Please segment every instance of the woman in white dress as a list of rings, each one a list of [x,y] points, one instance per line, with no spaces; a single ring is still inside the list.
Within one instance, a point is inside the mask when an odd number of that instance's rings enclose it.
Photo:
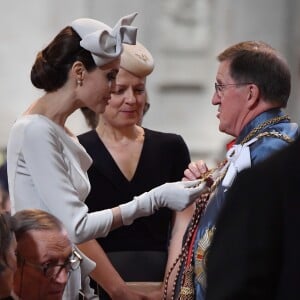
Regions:
[[[10,134],[7,151],[9,188],[12,205],[12,212],[28,208],[38,208],[52,213],[63,222],[71,239],[76,244],[91,240],[90,246],[97,251],[99,247],[94,238],[105,236],[112,230],[120,226],[131,224],[136,218],[149,215],[162,206],[181,211],[196,198],[205,185],[204,183],[198,186],[199,181],[168,183],[136,197],[130,202],[111,209],[90,213],[84,202],[90,190],[90,186],[86,171],[91,164],[91,159],[72,133],[65,126],[66,119],[78,108],[87,107],[98,113],[103,112],[108,101],[118,72],[122,43],[134,44],[136,39],[136,27],[129,26],[137,14],[135,13],[123,18],[112,28],[101,22],[91,19],[78,19],[58,33],[48,46],[38,53],[31,71],[31,80],[34,86],[46,92],[31,105],[15,123]],[[77,299],[80,280],[92,270],[88,267],[80,276],[73,271],[65,292],[65,299]],[[119,291],[118,299],[141,299],[136,295],[128,295],[125,286],[124,291]]]

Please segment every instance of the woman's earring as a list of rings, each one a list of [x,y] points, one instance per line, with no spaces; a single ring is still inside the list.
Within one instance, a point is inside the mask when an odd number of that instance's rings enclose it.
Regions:
[[[77,79],[77,86],[82,86],[83,84],[83,80],[81,79]]]

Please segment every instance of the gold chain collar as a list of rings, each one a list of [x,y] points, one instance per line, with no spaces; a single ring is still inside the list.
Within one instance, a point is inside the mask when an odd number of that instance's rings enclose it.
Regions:
[[[196,209],[194,212],[188,232],[187,238],[182,248],[181,252],[169,270],[164,283],[164,288],[163,299],[167,298],[168,281],[171,274],[178,262],[180,262],[174,281],[171,293],[171,299],[174,299],[175,291],[176,284],[179,276],[179,272],[180,268],[185,262],[187,258],[187,252],[190,246],[191,239],[194,232],[197,228],[200,219],[208,203],[211,194],[222,180],[227,170],[223,170],[225,171],[217,177],[207,193],[201,195],[200,199],[196,203]],[[294,140],[284,134],[276,132],[263,132],[259,134],[258,133],[260,130],[270,125],[273,125],[280,122],[284,120],[290,120],[290,117],[286,116],[278,116],[270,119],[258,125],[258,126],[251,130],[249,134],[242,140],[241,144],[246,143],[254,137],[261,138],[265,136],[271,136],[283,139],[284,140],[289,143]],[[194,299],[194,288],[192,276],[193,272],[192,262],[187,266],[185,266],[184,271],[181,278],[179,294],[180,300],[190,299]],[[208,180],[214,171],[218,169],[222,169],[228,160],[224,160],[218,167],[210,170],[207,173],[203,175],[202,180]]]
[[[282,116],[278,116],[270,119],[258,125],[258,126],[251,130],[249,134],[242,140],[240,144],[242,144],[242,145],[250,140],[257,135],[258,132],[262,129],[270,125],[273,125],[278,123],[284,120],[289,120],[290,122],[290,117],[286,115]]]
[[[267,127],[268,126],[276,124],[284,120],[289,120],[290,122],[290,118],[287,114],[283,116],[277,116],[267,120],[251,130],[247,136],[242,140],[240,144],[242,145],[246,143],[252,139],[252,138],[257,137],[258,139],[264,137],[272,137],[279,138],[289,143],[293,142],[293,139],[286,135],[275,131],[271,132],[267,132],[257,133],[261,130]],[[227,167],[216,179],[210,189],[211,189],[212,192],[223,179],[226,173],[227,169]],[[208,179],[215,170],[219,170],[226,164],[227,160],[226,158],[218,167],[209,171],[203,176],[203,180],[208,180]]]

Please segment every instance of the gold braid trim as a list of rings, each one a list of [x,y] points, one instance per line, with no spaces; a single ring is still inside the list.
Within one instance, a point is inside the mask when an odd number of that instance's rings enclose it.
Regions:
[[[270,132],[264,132],[257,135],[257,137],[258,139],[264,137],[271,137],[278,138],[288,143],[290,143],[294,142],[294,139],[290,138],[288,135],[274,131]]]
[[[249,134],[242,140],[240,144],[242,144],[242,145],[250,140],[257,135],[258,132],[262,129],[270,125],[273,125],[278,123],[284,120],[289,120],[290,122],[290,117],[286,115],[282,116],[278,116],[270,119],[258,125],[258,126],[251,130]]]
[[[184,279],[183,282],[180,292],[179,300],[194,300],[195,293],[194,289],[193,278],[193,274],[194,272],[193,267],[191,264],[187,266],[183,275],[184,275]]]

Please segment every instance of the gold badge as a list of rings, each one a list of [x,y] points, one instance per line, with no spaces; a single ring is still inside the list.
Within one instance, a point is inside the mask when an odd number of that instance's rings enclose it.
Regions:
[[[206,278],[205,265],[206,259],[205,261],[207,250],[211,242],[215,229],[214,225],[212,228],[208,228],[205,232],[201,239],[198,242],[197,248],[195,254],[195,270],[196,280],[200,283],[202,287],[206,288]]]

